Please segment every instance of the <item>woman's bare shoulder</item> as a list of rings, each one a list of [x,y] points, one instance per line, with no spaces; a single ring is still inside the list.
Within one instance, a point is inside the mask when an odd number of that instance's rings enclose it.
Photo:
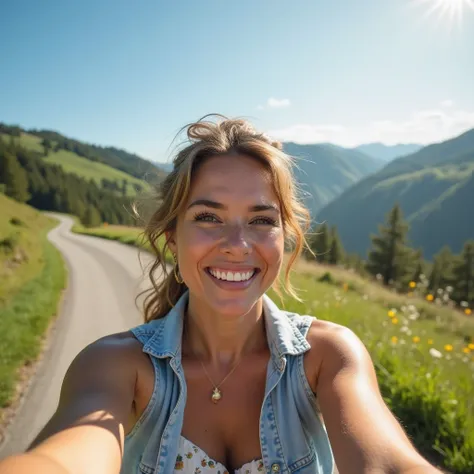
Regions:
[[[323,365],[327,366],[336,363],[340,363],[344,360],[361,357],[363,353],[367,353],[364,345],[360,339],[350,328],[330,321],[314,319],[308,331],[306,338],[311,347],[306,354],[306,366],[311,378],[315,385]]]

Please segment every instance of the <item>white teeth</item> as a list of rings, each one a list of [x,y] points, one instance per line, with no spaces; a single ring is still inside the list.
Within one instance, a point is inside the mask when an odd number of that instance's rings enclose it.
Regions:
[[[250,279],[254,275],[255,271],[241,272],[232,272],[228,271],[226,272],[222,272],[218,270],[209,269],[209,272],[216,278],[226,281],[246,281]]]

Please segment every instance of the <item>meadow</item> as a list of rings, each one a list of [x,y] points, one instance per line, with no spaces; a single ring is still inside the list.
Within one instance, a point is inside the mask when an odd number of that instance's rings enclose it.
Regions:
[[[414,444],[427,458],[449,472],[465,474],[474,473],[474,404],[472,398],[472,388],[474,380],[474,316],[467,307],[464,312],[454,308],[449,299],[449,288],[434,295],[425,296],[426,279],[422,276],[418,282],[411,282],[406,294],[395,293],[374,281],[370,281],[349,270],[301,260],[293,270],[292,281],[298,290],[301,300],[283,296],[282,300],[272,289],[268,294],[285,309],[327,320],[349,327],[361,338],[372,356],[382,394],[387,404],[408,433]],[[77,224],[74,231],[120,241],[130,245],[143,246],[140,229],[112,225],[88,230]]]

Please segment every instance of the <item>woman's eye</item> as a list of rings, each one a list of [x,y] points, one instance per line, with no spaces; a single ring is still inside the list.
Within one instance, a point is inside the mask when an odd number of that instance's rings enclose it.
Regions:
[[[216,216],[212,214],[206,212],[202,212],[195,215],[194,218],[195,221],[204,222],[219,222]]]
[[[268,217],[257,217],[251,221],[252,224],[263,225],[268,225],[275,226],[277,225],[277,221],[275,219]]]

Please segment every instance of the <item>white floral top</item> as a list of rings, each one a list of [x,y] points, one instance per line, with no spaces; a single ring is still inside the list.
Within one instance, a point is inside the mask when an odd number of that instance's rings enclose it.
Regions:
[[[174,473],[177,474],[230,474],[225,466],[218,462],[211,459],[204,451],[182,436],[181,435]],[[235,470],[235,474],[260,474],[264,472],[263,460],[255,460],[245,464],[240,468]]]

